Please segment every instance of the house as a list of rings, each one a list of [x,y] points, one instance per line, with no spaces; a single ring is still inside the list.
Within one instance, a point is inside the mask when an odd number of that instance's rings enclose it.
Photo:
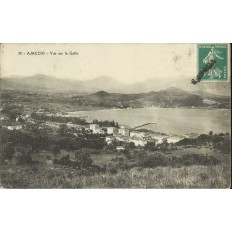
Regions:
[[[117,146],[116,149],[117,151],[124,150],[126,149],[122,146]]]
[[[130,135],[129,128],[125,126],[121,126],[118,131],[118,133],[124,136],[129,136]]]
[[[21,119],[26,120],[30,118],[30,115],[28,114],[24,115],[26,114],[24,114],[20,116]]]
[[[116,134],[118,131],[119,130],[115,127],[107,127],[107,134]]]
[[[136,139],[130,139],[129,142],[133,142],[135,145],[136,146],[142,146],[142,147],[146,145],[147,143],[147,141],[146,140]]]
[[[97,124],[90,124],[90,131],[91,129],[93,133],[96,134],[100,133],[100,126]]]
[[[125,143],[129,142],[129,137],[128,136],[118,135],[116,137],[115,135],[115,140],[121,142],[127,142]]]
[[[7,126],[5,127],[9,130],[20,130],[24,127],[21,125],[9,125],[11,126]]]
[[[47,121],[46,123],[45,121],[45,125],[55,129],[59,129],[60,128],[59,124]]]
[[[81,125],[73,124],[72,122],[68,122],[66,125],[67,125],[67,127],[71,128],[75,128],[78,129],[83,127]]]
[[[2,116],[1,115],[0,120],[6,120],[8,118],[4,116]]]
[[[108,143],[106,144],[111,144],[115,139],[115,137],[113,136],[107,136],[105,139],[105,141]]]
[[[105,134],[105,131],[101,129],[99,130],[99,134]]]
[[[140,138],[144,138],[145,137],[145,133],[144,132],[136,131],[131,131],[130,133],[130,137]]]
[[[38,109],[36,113],[39,114],[44,114],[45,113],[44,109],[40,109],[42,108]]]

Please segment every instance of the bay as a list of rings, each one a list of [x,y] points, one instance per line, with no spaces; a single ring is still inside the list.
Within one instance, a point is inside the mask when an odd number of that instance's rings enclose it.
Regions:
[[[155,123],[142,127],[152,130],[156,132],[160,132],[170,134],[182,135],[194,133],[196,134],[209,133],[209,131],[213,131],[215,133],[225,133],[230,132],[230,109],[194,109],[172,108],[138,108],[136,109],[108,109],[104,110],[84,111],[69,112],[68,114],[71,116],[87,116],[87,120],[91,121],[95,119],[100,120],[114,120],[120,124],[127,125],[132,128],[136,127],[143,124],[150,123]]]

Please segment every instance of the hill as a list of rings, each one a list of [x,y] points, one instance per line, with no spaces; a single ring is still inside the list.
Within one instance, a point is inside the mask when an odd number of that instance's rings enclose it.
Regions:
[[[135,93],[126,92],[127,88],[130,89],[132,85],[126,85],[108,76],[103,76],[90,80],[81,81],[68,79],[68,80],[40,74],[28,77],[18,77],[4,78],[0,79],[1,91],[7,90],[32,92],[36,93],[53,94],[66,94],[65,99],[70,107],[74,105],[89,107],[117,108],[160,107],[203,107],[230,108],[230,96],[224,96],[207,92],[200,89],[195,89],[195,86],[191,85],[189,92],[180,88],[169,86],[171,82],[166,85],[170,87],[154,91],[157,88],[155,80],[145,80],[144,85],[141,83],[140,92],[136,93],[138,89],[134,89]],[[167,80],[166,80],[161,84],[164,85]],[[71,99],[67,98],[69,93]],[[225,88],[222,85],[219,89]],[[207,88],[205,89],[208,91],[211,89]],[[151,91],[143,91],[146,90],[151,89]],[[62,96],[60,100],[64,101]],[[150,88],[144,88],[144,86],[148,87]],[[159,87],[161,86],[159,82]]]
[[[116,108],[133,108],[156,107],[185,107],[189,108],[194,107],[206,107],[211,106],[218,108],[229,108],[229,97],[224,97],[213,95],[212,96],[208,93],[206,93],[207,98],[215,99],[213,105],[210,101],[209,105],[204,96],[199,95],[176,88],[172,87],[167,89],[161,90],[157,92],[152,91],[147,93],[132,94],[128,94],[110,93],[103,91],[99,91],[93,94],[82,96],[73,96],[71,101],[75,104],[82,105],[90,105],[95,107]]]
[[[102,90],[113,92],[118,92],[123,84],[119,82],[110,77],[104,76],[96,78],[92,80],[81,81],[77,80],[65,79],[48,76],[41,74],[31,76],[27,77],[13,77],[1,78],[0,81],[1,85],[1,89],[6,89],[17,90],[37,92],[42,92],[73,93],[93,93]]]
[[[70,79],[58,78],[41,74],[37,74],[29,77],[14,76],[0,79],[0,86],[3,91],[5,89],[38,92],[68,93],[79,94],[87,94],[94,93],[99,91],[103,91],[113,93],[130,94],[134,94],[163,91],[165,89],[169,89],[169,93],[171,90],[178,89],[186,90],[190,92],[195,95],[202,96],[203,93],[205,98],[207,93],[209,93],[211,98],[214,93],[218,99],[220,95],[228,97],[230,94],[230,84],[226,83],[208,83],[202,82],[198,85],[195,86],[191,84],[189,80],[185,78],[175,81],[170,78],[161,78],[147,79],[141,82],[137,82],[132,84],[127,84],[119,81],[109,76],[102,76],[89,80],[84,80],[74,79]]]

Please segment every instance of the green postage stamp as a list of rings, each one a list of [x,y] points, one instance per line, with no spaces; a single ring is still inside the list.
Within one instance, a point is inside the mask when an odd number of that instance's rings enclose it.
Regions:
[[[228,44],[198,44],[197,51],[198,49],[197,61],[198,77],[199,79],[200,77],[201,81],[229,81],[229,76],[228,49],[229,49]]]

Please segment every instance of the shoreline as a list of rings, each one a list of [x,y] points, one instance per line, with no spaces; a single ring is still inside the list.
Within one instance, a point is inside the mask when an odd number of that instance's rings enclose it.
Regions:
[[[111,108],[100,109],[92,110],[94,109],[90,110],[78,110],[65,112],[65,113],[70,114],[81,112],[81,113],[88,112],[99,111],[97,112],[106,111],[112,110],[112,111],[129,110],[142,110],[147,109],[145,110],[162,109],[172,109],[189,110],[221,110],[219,111],[226,110],[230,110],[232,109],[222,108],[224,109],[214,108],[192,108],[176,107],[146,107],[142,108],[115,108],[117,109]]]

